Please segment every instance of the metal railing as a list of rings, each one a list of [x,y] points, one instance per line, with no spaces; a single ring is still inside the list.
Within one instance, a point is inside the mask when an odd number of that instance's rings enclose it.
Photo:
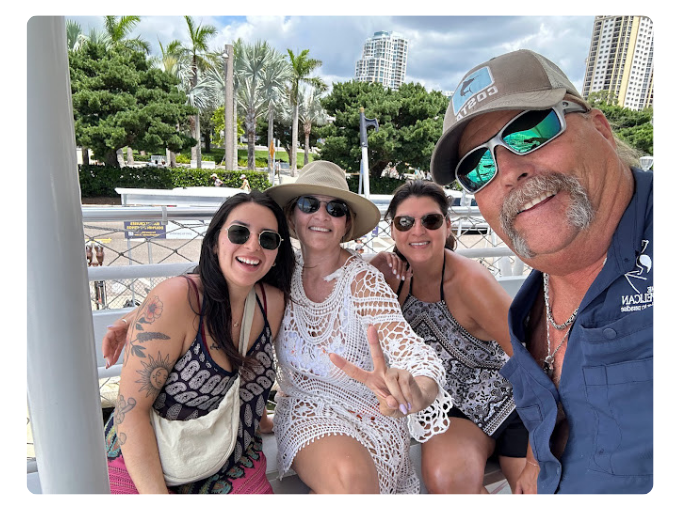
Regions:
[[[147,206],[143,207],[87,207],[82,208],[87,256],[92,283],[90,291],[93,309],[121,308],[138,305],[162,278],[156,277],[136,277],[134,268],[141,265],[180,264],[183,271],[198,262],[203,235],[218,206],[192,207]],[[457,252],[464,256],[477,259],[497,277],[524,274],[524,265],[489,228],[475,206],[455,206],[450,208],[449,214],[457,241]],[[347,243],[347,247],[366,255],[392,249],[394,244],[390,236],[390,225],[382,219],[374,230],[360,239]],[[371,197],[384,215],[390,197],[379,195]]]

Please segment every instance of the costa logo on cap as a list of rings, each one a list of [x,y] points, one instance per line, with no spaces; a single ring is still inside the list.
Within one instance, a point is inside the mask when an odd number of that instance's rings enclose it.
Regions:
[[[452,98],[453,113],[458,119],[466,116],[469,110],[473,108],[476,104],[483,101],[488,97],[495,94],[498,90],[495,86],[495,81],[490,69],[487,65],[471,73],[464,78],[458,86]]]

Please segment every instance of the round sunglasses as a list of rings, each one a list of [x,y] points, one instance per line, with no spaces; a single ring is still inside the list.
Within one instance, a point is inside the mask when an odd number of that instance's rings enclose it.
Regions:
[[[436,230],[440,228],[444,221],[444,215],[437,213],[425,214],[420,219],[421,225],[428,230]],[[398,231],[403,232],[409,231],[415,224],[416,218],[404,215],[405,216],[396,216],[393,221],[393,225]]]
[[[298,209],[305,214],[312,214],[319,210],[322,203],[325,204],[325,209],[330,216],[338,218],[349,215],[349,208],[345,202],[338,200],[333,200],[326,202],[318,199],[312,196],[302,196],[298,198],[296,205]]]
[[[238,245],[243,245],[250,239],[251,232],[247,226],[237,224],[233,224],[226,229],[228,237],[231,243]],[[280,245],[283,239],[276,231],[265,230],[259,233],[258,240],[260,245],[263,249],[270,250],[276,250]]]
[[[463,156],[456,167],[454,174],[462,187],[468,192],[473,194],[478,192],[491,182],[498,172],[498,166],[495,156],[495,148],[500,145],[517,155],[526,155],[544,146],[556,138],[566,130],[565,114],[575,112],[587,112],[586,108],[579,104],[565,100],[550,109],[544,110],[527,110],[519,114],[509,121],[495,136],[485,143],[474,148]]]

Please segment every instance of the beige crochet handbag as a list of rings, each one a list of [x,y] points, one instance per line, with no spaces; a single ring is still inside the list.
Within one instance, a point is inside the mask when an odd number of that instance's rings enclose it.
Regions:
[[[150,412],[151,420],[156,436],[159,454],[165,481],[168,486],[174,486],[192,482],[212,476],[224,466],[235,447],[240,423],[240,376],[239,374],[218,407],[204,416],[186,421],[168,420],[160,416],[151,408]],[[239,353],[246,355],[254,310],[256,295],[253,288],[245,303],[239,347]]]

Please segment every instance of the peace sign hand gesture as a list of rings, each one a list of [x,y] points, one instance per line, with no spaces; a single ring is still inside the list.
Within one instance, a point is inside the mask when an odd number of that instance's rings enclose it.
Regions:
[[[387,367],[376,328],[371,324],[366,332],[374,368],[371,372],[361,369],[335,353],[330,354],[330,361],[350,377],[366,385],[377,397],[379,401],[381,414],[392,417],[402,417],[419,411],[428,406],[431,402],[418,383],[421,378],[434,383],[429,377],[421,377],[415,378],[406,370]]]

